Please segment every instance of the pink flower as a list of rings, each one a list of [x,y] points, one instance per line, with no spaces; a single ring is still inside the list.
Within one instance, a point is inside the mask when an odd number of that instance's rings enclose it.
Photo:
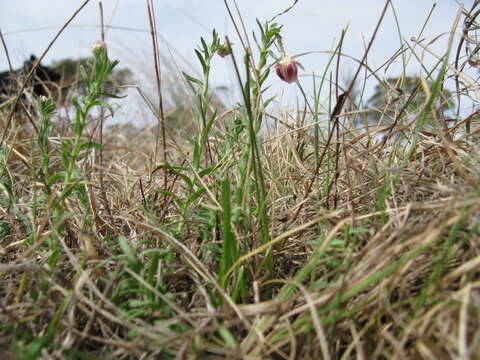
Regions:
[[[275,68],[277,74],[284,82],[291,83],[296,81],[298,76],[298,67],[304,69],[302,65],[298,62],[287,56],[280,59]]]

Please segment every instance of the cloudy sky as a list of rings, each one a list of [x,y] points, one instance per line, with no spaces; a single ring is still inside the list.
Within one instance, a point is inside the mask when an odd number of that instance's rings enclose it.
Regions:
[[[314,52],[301,58],[307,73],[322,72],[328,56],[314,51],[331,50],[344,28],[349,25],[343,52],[361,59],[365,45],[373,31],[385,2],[381,0],[298,0],[297,4],[290,12],[277,18],[278,22],[284,25],[284,41],[287,52],[291,55],[307,52]],[[154,0],[158,29],[163,39],[163,52],[177,61],[182,58],[196,66],[193,49],[199,41],[200,36],[208,37],[214,27],[222,36],[228,34],[233,42],[238,44],[232,23],[228,17],[223,0]],[[61,26],[85,0],[17,0],[4,3],[0,15],[0,26],[14,65],[18,67],[28,55],[42,53]],[[151,43],[148,27],[146,0],[103,0],[106,24],[114,26],[106,33],[111,56],[120,60],[123,65],[152,74],[151,59]],[[392,0],[402,35],[399,35],[393,11],[389,10],[370,56],[370,64],[374,67],[383,64],[400,46],[400,36],[407,40],[417,35],[435,2],[431,0]],[[91,0],[55,43],[45,59],[45,63],[68,57],[87,56],[90,51],[90,45],[99,38],[99,19],[98,0]],[[256,29],[255,18],[264,22],[291,5],[295,0],[236,0],[248,31]],[[435,9],[424,34],[425,40],[431,40],[436,36],[449,31],[459,6],[455,0],[438,0]],[[230,86],[233,80],[231,65],[218,58],[214,75],[214,84]],[[435,48],[441,53],[445,50],[448,34],[439,39]],[[344,77],[353,72],[353,62],[344,64]],[[408,71],[415,75],[421,67],[413,60]],[[7,69],[7,63],[3,50],[0,59],[0,69]],[[395,64],[391,71],[399,71],[401,64]],[[465,0],[464,5],[469,8],[473,0]],[[234,0],[227,0],[233,6]],[[186,66],[183,62],[180,67]]]

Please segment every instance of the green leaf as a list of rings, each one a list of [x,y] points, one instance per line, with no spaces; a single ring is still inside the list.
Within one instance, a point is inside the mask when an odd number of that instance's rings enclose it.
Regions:
[[[210,57],[209,56],[209,48],[207,44],[203,38],[202,36],[200,39],[203,49],[203,53],[204,52],[206,58]]]
[[[208,67],[205,62],[202,55],[199,50],[195,49],[195,52],[200,62],[204,73],[208,70]]]
[[[84,66],[82,64],[79,69],[80,74],[82,79],[85,83],[87,87],[89,87],[91,83],[91,81],[88,75]]]
[[[260,82],[260,86],[263,85],[264,81],[267,79],[270,73],[270,71],[268,67],[261,75],[259,81]]]
[[[180,170],[188,171],[190,169],[183,167],[175,167],[168,165],[167,167],[169,170],[171,172],[182,179],[188,187],[190,189],[192,188],[194,184],[190,177],[187,175],[186,175],[179,171]]]
[[[132,249],[129,245],[126,239],[123,235],[120,235],[118,240],[121,248],[123,252],[126,256],[128,261],[130,264],[135,266],[138,264],[138,260],[135,253],[134,253]]]
[[[188,197],[186,202],[185,203],[186,209],[185,209],[186,211],[189,205],[190,207],[190,205],[204,194],[206,190],[203,188],[200,189],[194,192]]]
[[[196,141],[194,145],[193,158],[193,164],[194,168],[198,169],[200,166],[201,148],[200,144],[197,142]]]
[[[61,145],[62,149],[62,164],[65,169],[68,168],[71,161],[69,145],[67,141],[64,140]]]
[[[56,173],[49,178],[47,182],[47,186],[50,187],[54,184],[60,179],[64,179],[66,177],[66,173],[63,171],[61,171]]]
[[[183,202],[181,198],[179,196],[172,192],[160,189],[156,191],[158,194],[165,195],[168,197],[172,198],[175,202],[183,204]]]
[[[221,336],[224,340],[227,346],[232,349],[236,349],[237,347],[237,345],[234,337],[229,330],[225,327],[221,327],[219,330],[219,332]]]
[[[198,79],[193,77],[182,71],[183,76],[189,81],[189,82],[194,83],[200,86],[204,86],[203,85],[202,81]]]
[[[90,212],[90,208],[89,204],[88,195],[86,188],[87,187],[83,184],[79,184],[75,186],[75,191],[77,195],[77,197],[82,204],[88,214]]]
[[[93,148],[98,150],[102,150],[105,149],[104,145],[101,144],[96,142],[90,141],[89,141],[82,143],[80,146],[80,150],[88,149],[89,148]]]
[[[103,92],[102,93],[101,91],[100,96],[109,98],[122,99],[127,97],[127,95],[119,95],[111,93]]]
[[[89,103],[85,110],[85,112],[88,112],[91,108],[95,106],[99,106],[103,108],[106,108],[110,113],[113,118],[114,115],[114,111],[111,105],[106,102],[107,101],[99,100],[92,101],[94,102]]]
[[[212,171],[216,169],[216,166],[209,166],[211,167],[206,167],[208,168],[203,169],[199,172],[199,176],[202,177],[211,173]]]
[[[235,237],[231,227],[231,214],[230,191],[230,183],[228,179],[224,179],[222,182],[222,207],[223,213],[222,230],[223,234],[222,251],[222,256],[219,271],[220,285],[225,289],[227,285],[227,274],[232,265],[237,261],[237,245]]]
[[[6,195],[6,199],[7,197],[9,203],[13,202],[13,194],[11,190],[10,186],[7,186],[9,185],[3,182],[0,182],[0,191],[4,193]]]

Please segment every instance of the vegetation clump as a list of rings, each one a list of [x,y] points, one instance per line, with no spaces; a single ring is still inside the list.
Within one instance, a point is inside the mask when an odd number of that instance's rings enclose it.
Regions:
[[[474,359],[480,352],[480,245],[480,170],[478,109],[465,113],[462,103],[476,102],[479,85],[472,77],[476,72],[476,33],[480,2],[475,0],[471,8],[459,10],[452,34],[463,24],[461,40],[450,38],[444,53],[436,57],[433,68],[412,76],[394,74],[379,82],[370,101],[363,101],[367,81],[377,78],[380,68],[372,69],[367,61],[378,26],[347,85],[341,83],[342,40],[331,52],[321,76],[300,72],[297,57],[287,57],[281,41],[282,27],[275,22],[259,23],[252,40],[238,32],[240,47],[233,47],[228,37],[222,43],[216,30],[195,49],[201,75],[182,72],[182,80],[190,92],[191,104],[176,108],[165,106],[161,64],[155,51],[158,104],[146,103],[158,121],[158,128],[143,128],[127,123],[104,128],[104,120],[115,116],[115,105],[127,101],[112,83],[116,73],[124,81],[130,74],[115,72],[118,62],[111,59],[105,42],[95,43],[91,57],[76,63],[58,63],[56,72],[78,70],[80,86],[67,105],[48,96],[18,97],[15,102],[26,106],[5,105],[0,116],[0,359],[41,359]],[[210,81],[215,59],[231,63],[240,94],[234,107],[222,104]],[[300,89],[295,111],[284,111],[269,87],[272,82]],[[405,65],[418,59],[417,51],[429,52],[428,46],[419,41],[413,46],[405,42],[398,53]],[[171,127],[177,116],[184,118],[188,114],[187,131]],[[396,10],[388,0],[378,22],[380,27],[386,11]]]

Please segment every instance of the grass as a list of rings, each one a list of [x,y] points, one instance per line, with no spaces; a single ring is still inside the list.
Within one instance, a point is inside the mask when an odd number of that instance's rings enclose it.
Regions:
[[[202,70],[199,78],[183,72],[184,83],[194,100],[187,113],[191,121],[188,136],[174,135],[161,100],[153,109],[158,118],[158,128],[137,128],[128,124],[104,129],[101,137],[98,126],[115,111],[108,99],[128,103],[104,87],[116,64],[101,46],[96,49],[89,65],[80,72],[86,93],[71,98],[67,106],[50,98],[18,97],[3,108],[1,122],[4,135],[0,151],[0,354],[3,359],[301,359],[474,359],[480,351],[479,270],[480,209],[478,115],[444,110],[446,103],[475,99],[478,84],[474,79],[476,53],[462,56],[465,42],[452,39],[431,70],[421,63],[424,75],[412,91],[401,90],[409,61],[422,59],[417,52],[430,50],[421,43],[405,45],[399,54],[405,67],[396,93],[387,88],[382,109],[371,109],[364,97],[367,76],[376,77],[368,62],[368,50],[375,45],[375,31],[352,79],[343,88],[339,82],[343,34],[320,77],[301,77],[297,111],[285,112],[267,89],[269,81],[279,81],[272,69],[284,52],[281,42],[282,27],[275,23],[258,24],[253,43],[239,30],[243,51],[232,47],[228,37],[223,43],[215,31],[194,50]],[[227,110],[209,84],[213,58],[220,52],[232,64],[240,91],[239,103]],[[462,30],[473,39],[479,2],[475,1],[471,9],[460,12],[450,32]],[[161,61],[156,51],[157,87],[162,100]],[[379,124],[368,123],[368,113],[380,112]],[[443,89],[452,78],[458,85],[454,92]],[[388,0],[377,25],[381,27],[384,11],[395,11]],[[62,116],[61,106],[70,107],[71,120]],[[154,12],[149,7],[151,29],[155,32]],[[238,30],[242,23],[227,9]],[[305,85],[308,80],[314,85],[312,94]]]

